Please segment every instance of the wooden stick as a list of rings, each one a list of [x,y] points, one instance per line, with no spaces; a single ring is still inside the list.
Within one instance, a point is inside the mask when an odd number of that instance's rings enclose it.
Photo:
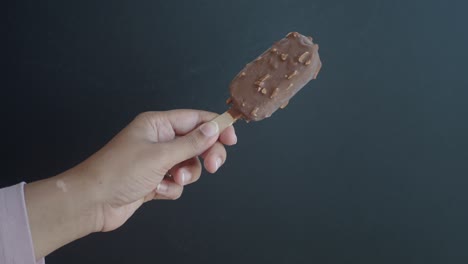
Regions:
[[[212,120],[213,121],[217,123],[219,128],[219,133],[220,133],[226,129],[228,127],[235,123],[238,119],[242,117],[242,114],[236,111],[231,108],[232,109],[230,109]]]

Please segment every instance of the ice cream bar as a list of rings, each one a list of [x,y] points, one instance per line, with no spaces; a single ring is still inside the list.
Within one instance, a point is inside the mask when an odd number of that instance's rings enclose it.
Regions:
[[[316,78],[322,64],[319,57],[318,50],[318,45],[312,42],[312,37],[307,37],[295,32],[291,32],[284,38],[277,42],[270,48],[253,61],[247,64],[232,81],[230,85],[230,98],[226,101],[231,107],[229,110],[212,120],[217,123],[221,132],[232,124],[238,119],[242,118],[248,121],[258,121],[271,116],[279,108],[284,108],[292,97],[311,80]]]
[[[312,37],[307,37],[296,32],[291,32],[284,38],[277,42],[270,48],[253,61],[247,64],[232,81],[229,88],[231,96],[226,103],[231,105],[230,113],[249,121],[258,121],[271,116],[278,108],[284,108],[292,97],[311,80],[316,78],[321,67],[321,63],[318,52],[319,46],[313,43]]]

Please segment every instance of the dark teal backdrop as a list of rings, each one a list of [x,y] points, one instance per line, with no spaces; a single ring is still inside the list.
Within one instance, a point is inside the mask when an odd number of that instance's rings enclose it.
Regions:
[[[215,175],[204,174],[198,183],[188,187],[180,201],[147,203],[122,229],[111,233],[92,235],[63,248],[48,257],[47,263],[414,263],[468,263],[468,131],[467,2],[426,0],[400,1],[369,0],[365,1],[296,0],[282,1],[31,1],[10,1],[6,6],[6,30],[3,35],[2,64],[6,67],[1,85],[3,149],[1,186],[52,176],[78,163],[101,147],[139,112],[180,108],[204,109],[223,113],[230,81],[244,65],[290,31],[311,35],[320,46],[323,67],[318,79],[306,86],[285,110],[262,122],[236,125],[240,142],[229,150],[229,162]]]

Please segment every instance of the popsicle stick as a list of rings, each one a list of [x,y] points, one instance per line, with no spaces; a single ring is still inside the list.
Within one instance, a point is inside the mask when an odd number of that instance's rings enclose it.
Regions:
[[[232,109],[229,109],[229,110],[220,115],[211,121],[217,122],[216,123],[218,124],[219,130],[220,133],[226,129],[228,127],[235,123],[242,115],[238,112]]]

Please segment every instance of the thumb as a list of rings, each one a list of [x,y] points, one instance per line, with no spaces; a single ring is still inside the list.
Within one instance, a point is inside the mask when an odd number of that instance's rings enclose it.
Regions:
[[[201,154],[214,144],[217,140],[219,135],[219,126],[216,121],[211,121],[203,124],[185,136],[179,137],[167,143],[166,150],[167,150],[165,160],[169,163],[168,165],[172,166],[190,158],[197,156]]]

